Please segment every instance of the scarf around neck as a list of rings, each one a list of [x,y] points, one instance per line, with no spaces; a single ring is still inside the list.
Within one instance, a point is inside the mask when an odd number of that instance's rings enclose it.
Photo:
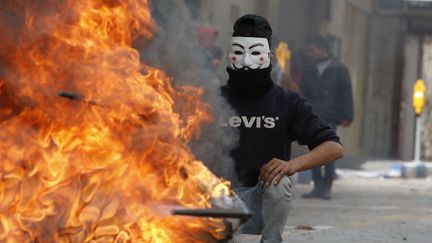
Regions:
[[[273,66],[268,66],[270,67],[264,69],[242,70],[234,70],[228,67],[226,69],[229,75],[229,78],[227,83],[230,89],[237,95],[241,97],[252,99],[256,99],[261,97],[268,93],[272,88],[274,84],[271,78],[270,73]]]

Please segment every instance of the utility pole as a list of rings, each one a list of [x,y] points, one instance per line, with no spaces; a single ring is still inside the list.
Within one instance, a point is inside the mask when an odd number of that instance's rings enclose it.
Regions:
[[[422,111],[425,104],[425,99],[426,87],[423,80],[419,79],[415,82],[414,86],[413,97],[413,106],[415,110],[416,116],[416,122],[415,141],[415,145],[414,162],[420,162],[421,144],[421,128],[422,130],[421,117]]]

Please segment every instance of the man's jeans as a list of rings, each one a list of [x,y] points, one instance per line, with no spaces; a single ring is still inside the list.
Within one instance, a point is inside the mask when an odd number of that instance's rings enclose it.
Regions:
[[[278,243],[282,242],[282,233],[284,229],[289,211],[291,206],[292,192],[292,184],[291,180],[288,176],[284,176],[277,186],[273,184],[266,186],[259,183],[254,187],[242,187],[233,189],[243,201],[253,214],[252,218],[247,221],[241,228],[241,233],[250,234],[262,234],[261,243]]]

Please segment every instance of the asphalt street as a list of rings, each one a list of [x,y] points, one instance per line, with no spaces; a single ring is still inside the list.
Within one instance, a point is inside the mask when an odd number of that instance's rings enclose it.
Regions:
[[[311,185],[299,184],[295,185],[293,205],[284,233],[284,242],[305,243],[315,242],[320,243],[359,243],[380,242],[385,243],[412,242],[421,243],[432,242],[432,178],[412,179],[391,178],[393,179],[372,178],[344,177],[334,181],[333,200],[327,201],[316,199],[302,199],[301,194],[310,190]],[[236,241],[252,243],[258,242],[260,237],[252,235],[241,235]]]

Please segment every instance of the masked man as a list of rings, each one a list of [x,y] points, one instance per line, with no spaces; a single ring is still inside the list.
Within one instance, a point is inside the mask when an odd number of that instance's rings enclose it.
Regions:
[[[243,227],[242,233],[251,234],[262,234],[261,242],[282,242],[282,234],[287,218],[292,196],[292,186],[290,176],[297,172],[320,166],[343,156],[342,148],[338,137],[325,121],[313,113],[311,104],[294,92],[286,91],[274,84],[270,76],[271,68],[271,52],[270,47],[272,31],[271,27],[265,18],[257,15],[248,14],[241,17],[235,22],[232,35],[231,46],[228,52],[228,65],[227,70],[229,77],[227,84],[221,88],[222,95],[237,112],[236,116],[225,118],[222,123],[221,127],[233,127],[238,129],[240,134],[239,144],[231,153],[235,162],[238,181],[234,189],[250,209],[254,215]],[[290,160],[290,152],[291,142],[296,140],[301,144],[309,146],[310,152]]]

